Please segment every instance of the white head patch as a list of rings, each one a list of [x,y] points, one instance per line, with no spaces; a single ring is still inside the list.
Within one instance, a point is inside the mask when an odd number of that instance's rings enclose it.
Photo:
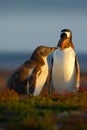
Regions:
[[[64,33],[67,35],[67,38],[71,37],[70,36],[70,32],[66,31],[62,32],[61,33],[61,34]]]
[[[70,32],[65,32],[67,36],[68,39],[70,36]]]

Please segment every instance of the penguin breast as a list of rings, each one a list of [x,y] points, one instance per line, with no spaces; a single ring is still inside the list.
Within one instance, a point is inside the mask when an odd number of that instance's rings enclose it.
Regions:
[[[53,69],[52,70],[52,80],[54,88],[57,89],[58,93],[60,91],[69,91],[67,90],[72,91],[73,87],[74,85],[75,87],[75,72],[76,74],[75,70],[76,72],[75,67],[75,54],[74,50],[70,47],[71,48],[68,48],[62,51],[56,50],[54,53]]]
[[[37,72],[36,78],[36,82],[34,94],[32,95],[36,96],[39,95],[47,79],[48,73],[48,64],[46,59],[44,59],[44,63],[45,63],[42,67],[41,65],[41,70]]]

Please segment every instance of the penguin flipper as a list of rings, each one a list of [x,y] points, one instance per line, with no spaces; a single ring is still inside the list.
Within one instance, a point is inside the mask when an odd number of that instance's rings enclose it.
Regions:
[[[75,61],[76,73],[76,89],[79,90],[80,84],[80,68],[77,56],[75,56]]]
[[[27,82],[29,82],[29,86],[27,90],[27,94],[29,95],[33,95],[35,89],[36,81],[38,71],[38,69],[40,73],[40,68],[36,66],[33,68],[33,69],[32,73],[27,77]]]

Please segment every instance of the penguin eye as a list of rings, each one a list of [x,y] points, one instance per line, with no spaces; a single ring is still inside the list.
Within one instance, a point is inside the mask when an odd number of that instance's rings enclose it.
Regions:
[[[60,38],[63,39],[67,38],[67,37],[66,33],[61,33]]]

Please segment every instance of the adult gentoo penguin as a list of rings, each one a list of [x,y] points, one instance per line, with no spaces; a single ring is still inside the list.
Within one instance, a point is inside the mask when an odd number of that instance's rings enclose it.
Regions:
[[[47,58],[50,53],[54,51],[57,47],[52,47],[40,46],[36,48],[32,54],[30,60],[27,61],[21,66],[16,70],[15,71],[10,77],[7,83],[7,86],[11,89],[13,89],[17,91],[18,93],[32,95],[36,96],[39,95],[46,81],[48,74],[48,67]]]
[[[53,56],[51,69],[52,75],[51,74],[52,78],[51,76],[52,81],[51,88],[52,90],[52,86],[59,94],[63,94],[69,92],[74,92],[79,89],[80,81],[80,69],[77,57],[75,52],[73,43],[72,42],[72,34],[71,30],[67,29],[63,29],[61,32],[59,41],[58,42],[58,46],[57,44],[58,49],[54,52]]]

